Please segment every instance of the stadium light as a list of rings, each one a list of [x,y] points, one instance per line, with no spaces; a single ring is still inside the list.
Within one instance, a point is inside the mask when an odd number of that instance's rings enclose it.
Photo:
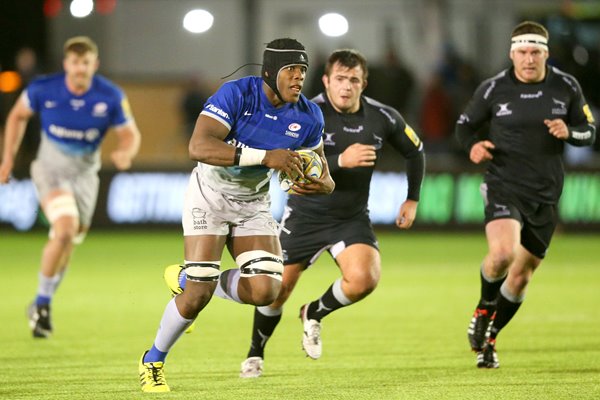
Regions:
[[[70,12],[73,17],[79,18],[83,18],[88,16],[92,11],[94,7],[94,4],[93,0],[72,0],[70,7]]]
[[[192,33],[202,33],[209,30],[212,27],[214,19],[213,15],[209,12],[205,10],[201,9],[196,9],[188,12],[185,16],[183,20],[183,25],[185,29]]]
[[[337,13],[329,13],[325,14],[319,18],[319,27],[322,33],[327,36],[334,37],[338,37],[343,35],[348,32],[348,22],[346,18],[342,15]]]

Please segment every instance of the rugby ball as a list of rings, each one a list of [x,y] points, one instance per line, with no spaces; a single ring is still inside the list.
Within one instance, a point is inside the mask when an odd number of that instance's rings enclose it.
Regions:
[[[303,172],[304,176],[308,176],[316,178],[320,178],[323,170],[323,165],[320,156],[312,150],[303,149],[295,151],[301,155]],[[296,181],[305,183],[309,180],[302,178],[296,178],[289,177],[284,171],[279,171],[278,176],[281,189],[286,192],[292,194],[297,193],[292,188],[293,182]]]

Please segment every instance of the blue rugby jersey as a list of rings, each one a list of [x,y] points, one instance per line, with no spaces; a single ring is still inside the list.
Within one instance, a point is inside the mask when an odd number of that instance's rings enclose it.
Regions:
[[[320,145],[324,124],[323,116],[319,107],[301,95],[298,103],[287,103],[278,108],[274,107],[263,92],[262,86],[263,78],[251,76],[228,82],[222,85],[216,93],[208,99],[201,113],[217,120],[231,130],[224,141],[235,146],[269,150],[281,148],[295,150],[301,148],[315,149]],[[231,167],[221,167],[198,163],[203,179],[212,187],[230,195],[245,199],[257,197],[267,192],[272,171],[265,166]]]
[[[24,93],[24,97],[29,107],[40,116],[43,134],[65,154],[74,156],[87,155],[97,151],[106,133],[109,128],[124,125],[132,118],[128,102],[121,89],[104,77],[95,75],[89,90],[81,96],[74,95],[67,89],[65,81],[65,73],[59,73],[36,79],[31,82]]]

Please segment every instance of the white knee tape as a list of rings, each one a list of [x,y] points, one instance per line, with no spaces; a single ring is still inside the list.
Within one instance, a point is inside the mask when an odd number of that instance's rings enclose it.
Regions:
[[[87,235],[87,232],[81,232],[77,234],[77,235],[73,237],[72,242],[74,245],[78,245],[82,244],[85,239]],[[55,233],[53,228],[52,227],[49,231],[48,237],[52,240],[55,236]]]
[[[72,195],[64,194],[53,198],[47,205],[45,210],[47,219],[51,223],[55,222],[59,218],[63,216],[67,216],[78,217],[79,215],[75,199]]]
[[[283,271],[283,261],[281,257],[263,250],[255,250],[241,253],[236,259],[236,263],[240,269],[240,277],[249,277],[257,275],[268,275],[276,279],[281,280]]]
[[[219,277],[220,273],[220,261],[202,262],[192,262],[186,261],[184,266],[187,279],[194,281],[203,282],[210,282],[217,281]]]

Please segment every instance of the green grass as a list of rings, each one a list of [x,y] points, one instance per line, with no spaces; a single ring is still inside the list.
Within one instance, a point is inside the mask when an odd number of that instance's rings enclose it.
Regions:
[[[302,279],[287,305],[282,321],[267,348],[264,376],[255,380],[242,380],[237,376],[249,344],[252,308],[215,298],[198,319],[196,331],[181,338],[167,358],[166,376],[173,392],[163,395],[141,394],[137,380],[137,362],[142,352],[152,344],[158,324],[169,295],[162,281],[163,267],[182,258],[182,242],[179,232],[91,232],[84,244],[77,249],[71,268],[53,304],[55,335],[49,340],[32,340],[24,313],[36,290],[38,261],[46,233],[5,233],[0,238],[0,286],[3,296],[0,305],[0,358],[1,372],[0,399],[140,399],[144,398],[195,399],[591,399],[600,398],[600,383],[599,236],[556,235],[548,257],[537,272],[520,312],[498,338],[500,370],[477,370],[466,340],[466,328],[479,293],[478,265],[487,247],[482,234],[379,233],[383,260],[383,277],[377,290],[365,300],[328,316],[323,323],[324,356],[316,362],[305,357],[300,347],[301,327],[296,314],[300,304],[318,297],[339,274],[332,261],[325,255]],[[224,266],[234,265],[227,255]]]

